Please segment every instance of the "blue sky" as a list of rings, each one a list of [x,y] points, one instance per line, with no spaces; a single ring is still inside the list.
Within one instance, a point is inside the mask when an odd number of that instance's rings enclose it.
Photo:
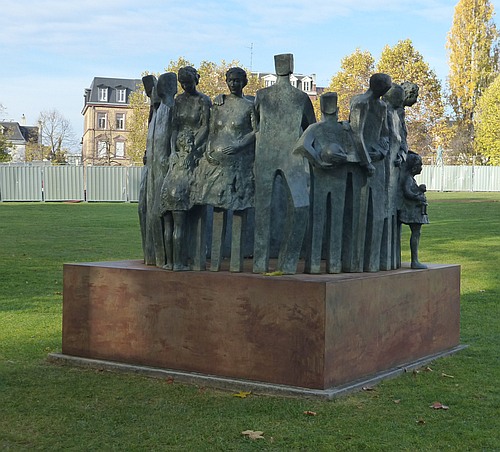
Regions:
[[[318,86],[327,86],[331,77],[339,70],[340,60],[358,48],[370,51],[377,60],[384,46],[409,38],[444,83],[447,75],[446,37],[451,25],[456,1],[446,0],[273,0],[193,0],[186,2],[166,0],[143,3],[136,0],[24,0],[17,2],[4,2],[0,16],[0,102],[6,109],[0,118],[19,121],[24,113],[29,124],[36,124],[40,111],[56,109],[71,122],[76,135],[81,136],[83,125],[83,93],[95,76],[133,78],[140,78],[142,71],[162,72],[171,60],[183,56],[197,65],[202,59],[216,62],[236,60],[256,71],[273,71],[273,54],[289,52],[294,54],[296,73],[316,73]],[[500,0],[492,0],[496,10]]]

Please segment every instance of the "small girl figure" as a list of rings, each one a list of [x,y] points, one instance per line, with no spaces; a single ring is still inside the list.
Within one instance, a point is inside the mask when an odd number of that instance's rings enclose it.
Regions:
[[[409,225],[411,232],[410,242],[411,260],[411,268],[416,269],[424,269],[428,267],[418,261],[418,251],[420,236],[421,225],[429,223],[427,212],[426,186],[423,184],[417,185],[414,176],[420,174],[422,170],[422,159],[417,153],[409,153],[405,163],[405,170],[401,175],[401,183],[402,197],[401,208],[399,211],[399,222],[405,224]]]
[[[187,212],[192,208],[191,195],[192,178],[194,166],[194,134],[188,130],[180,132],[177,136],[175,151],[169,158],[169,168],[163,183],[161,191],[161,210],[164,220],[164,238],[166,253],[166,264],[162,267],[169,270],[180,271],[189,270],[186,248],[186,222]]]

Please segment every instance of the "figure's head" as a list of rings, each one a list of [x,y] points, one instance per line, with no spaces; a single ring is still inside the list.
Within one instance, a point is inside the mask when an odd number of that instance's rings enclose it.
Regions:
[[[422,170],[422,159],[420,155],[412,152],[408,154],[406,161],[406,165],[410,174],[415,175],[420,174]]]
[[[178,75],[179,82],[184,91],[190,94],[194,94],[196,91],[196,86],[198,85],[200,77],[197,71],[194,67],[190,66],[187,66],[179,68]]]
[[[321,112],[325,115],[336,115],[338,111],[338,107],[337,103],[338,99],[338,96],[336,92],[328,92],[321,95],[320,100],[320,104]]]
[[[370,89],[377,97],[381,97],[383,95],[391,88],[392,82],[391,78],[389,75],[382,73],[375,73],[370,77],[369,84]]]
[[[274,56],[276,74],[279,76],[284,76],[292,74],[294,69],[294,63],[293,54],[288,53],[284,54],[278,54]]]
[[[390,104],[394,109],[398,108],[403,107],[404,102],[405,98],[405,93],[401,85],[395,84],[393,83],[391,87],[383,97],[383,100]]]
[[[419,91],[419,87],[417,84],[410,82],[403,82],[401,85],[404,90],[405,94],[404,106],[411,106],[415,104],[417,102],[418,98]]]
[[[172,97],[176,94],[177,90],[177,79],[176,74],[172,72],[167,72],[169,73],[164,73],[159,76],[157,83],[157,93],[160,98],[164,99],[168,97]]]
[[[146,95],[151,98],[151,96],[153,89],[156,85],[157,81],[156,77],[153,75],[147,75],[143,77],[142,76],[142,80]]]
[[[247,74],[242,68],[238,67],[231,67],[226,73],[226,82],[229,89],[231,93],[241,96],[242,94],[243,88],[247,85],[248,81]]]

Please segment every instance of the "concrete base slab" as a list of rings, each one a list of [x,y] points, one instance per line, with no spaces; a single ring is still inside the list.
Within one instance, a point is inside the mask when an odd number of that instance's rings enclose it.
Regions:
[[[366,387],[370,388],[383,380],[391,379],[429,364],[435,360],[455,353],[467,347],[466,345],[461,345],[449,350],[381,372],[375,375],[343,385],[322,390],[297,387],[245,380],[227,378],[210,375],[142,366],[138,366],[102,360],[89,359],[54,353],[49,355],[49,361],[58,364],[69,365],[82,368],[88,368],[140,375],[154,378],[169,379],[175,382],[236,392],[245,391],[255,394],[330,399],[358,391]]]

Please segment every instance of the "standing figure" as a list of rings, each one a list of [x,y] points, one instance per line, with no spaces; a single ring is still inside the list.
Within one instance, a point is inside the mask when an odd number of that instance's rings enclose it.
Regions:
[[[155,250],[156,265],[162,269],[166,262],[164,234],[164,223],[160,205],[161,199],[161,189],[168,167],[168,162],[171,150],[170,142],[171,132],[172,108],[174,104],[174,97],[177,91],[177,80],[175,72],[168,72],[160,75],[157,82],[156,89],[156,93],[160,101],[156,111],[152,164],[150,168],[151,176],[150,181],[153,188],[153,192],[152,197],[153,201],[147,211],[151,210],[152,221],[151,226]]]
[[[254,206],[254,183],[253,168],[255,148],[255,136],[257,128],[254,104],[243,96],[243,89],[248,83],[246,72],[242,68],[234,67],[227,71],[226,80],[230,93],[212,107],[209,134],[205,157],[200,163],[198,175],[203,178],[204,183],[200,202],[214,207],[211,259],[210,271],[220,270],[228,210],[233,212],[230,271],[241,272],[243,268],[243,241],[248,209]]]
[[[418,185],[413,176],[420,174],[422,170],[422,159],[418,154],[412,153],[408,155],[404,172],[401,178],[402,201],[399,216],[400,223],[409,225],[411,232],[410,240],[411,262],[411,268],[416,269],[424,269],[428,266],[419,262],[418,254],[421,226],[429,223],[427,212],[426,186],[424,184]]]
[[[311,203],[308,239],[306,250],[305,272],[310,273],[320,273],[323,243],[325,245],[326,265],[326,273],[340,273],[342,268],[341,258],[343,234],[344,211],[347,177],[347,162],[359,162],[349,123],[338,121],[337,93],[329,92],[323,94],[320,99],[320,103],[322,114],[322,121],[309,126],[300,138],[294,152],[301,153],[308,159],[311,165]]]
[[[156,85],[157,81],[155,76],[151,75],[147,75],[142,78],[145,92],[150,101],[150,109],[148,121],[148,132],[146,148],[143,158],[143,168],[141,174],[141,178],[139,190],[138,209],[143,253],[144,257],[144,263],[148,265],[155,265],[154,246],[152,236],[148,231],[147,224],[147,199],[148,193],[147,188],[148,172],[151,161],[148,165],[147,158],[147,154],[152,152],[152,138],[154,131],[154,123],[150,124],[155,110],[153,99],[153,89]]]
[[[381,270],[386,270],[399,268],[401,263],[400,236],[400,228],[398,222],[398,215],[397,211],[400,203],[399,198],[401,194],[399,183],[401,168],[402,163],[406,160],[407,151],[406,143],[402,141],[405,134],[401,120],[400,112],[404,107],[405,93],[402,87],[397,84],[393,84],[391,88],[383,97],[387,105],[387,120],[389,132],[389,152],[385,160],[386,184],[386,190],[387,202],[381,258]]]
[[[188,130],[184,130],[178,133],[174,152],[170,155],[168,172],[165,177],[161,190],[161,212],[163,216],[165,225],[165,238],[166,260],[165,269],[177,271],[189,270],[186,246],[186,222],[187,212],[192,208],[191,195],[191,187],[193,180],[194,159],[195,153],[194,135]]]
[[[179,68],[178,79],[183,91],[175,99],[172,129],[172,152],[176,152],[177,140],[178,135],[184,133],[193,137],[193,144],[192,157],[195,167],[204,153],[208,134],[211,102],[209,97],[197,91],[197,87],[200,77],[196,69],[190,66]],[[205,233],[205,220],[204,209],[199,206],[195,206],[189,212],[186,226],[187,230],[184,235],[191,249],[188,253],[193,259],[192,265],[194,270],[204,270],[206,256]],[[198,204],[195,194],[199,191],[196,186],[203,182],[194,180],[191,195],[192,204]]]
[[[161,101],[157,93],[157,78],[151,75],[143,78],[143,83],[147,92],[151,89],[150,100],[150,115],[146,145],[146,155],[145,159],[146,167],[146,223],[145,227],[146,231],[145,263],[148,265],[163,265],[162,260],[164,260],[164,252],[156,246],[158,239],[158,231],[161,230],[161,221],[154,211],[154,205],[156,193],[155,190],[156,186],[154,177],[156,172],[153,168],[155,160],[155,143],[156,127],[157,111],[161,103]]]
[[[378,73],[371,76],[369,83],[369,88],[365,93],[353,97],[350,106],[350,121],[361,164],[370,178],[353,181],[353,192],[358,194],[359,198],[354,202],[353,215],[353,248],[347,264],[347,271],[376,271],[380,269],[381,246],[385,213],[385,165],[383,160],[388,152],[387,106],[381,98],[390,88],[392,83],[390,76],[386,74]]]
[[[402,161],[404,162],[409,151],[409,147],[407,142],[408,132],[406,123],[405,118],[405,108],[413,106],[417,102],[419,93],[419,86],[412,82],[408,82],[406,81],[400,84],[404,91],[404,99],[402,107],[398,108],[398,113],[400,117],[400,121],[402,126],[402,146],[405,152],[402,156]]]
[[[277,271],[290,274],[295,273],[308,220],[309,198],[307,166],[302,155],[292,154],[292,150],[303,131],[311,124],[315,122],[314,110],[307,94],[291,85],[290,76],[293,71],[293,54],[280,54],[274,56],[277,80],[274,85],[257,91],[255,105],[259,126],[256,142],[254,173],[255,173],[255,231],[253,272],[260,273],[268,271],[269,263],[269,250],[271,234],[271,209],[274,185],[280,175],[287,193],[287,201],[285,229],[278,257]]]

